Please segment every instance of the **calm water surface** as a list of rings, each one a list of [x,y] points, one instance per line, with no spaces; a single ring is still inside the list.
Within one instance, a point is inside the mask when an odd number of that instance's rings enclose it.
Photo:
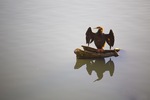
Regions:
[[[70,0],[26,0],[22,1],[16,0],[1,0],[0,3],[0,99],[3,100],[150,100],[150,59],[150,42],[149,38],[150,30],[150,0]],[[99,25],[104,27],[104,32],[108,33],[110,29],[113,29],[116,41],[115,42],[114,48],[120,48],[119,57],[114,57],[96,60],[78,60],[74,54],[74,50],[82,45],[85,45],[85,32],[89,26],[94,27],[99,26]],[[95,47],[93,43],[91,46]],[[107,45],[105,49],[109,48]]]

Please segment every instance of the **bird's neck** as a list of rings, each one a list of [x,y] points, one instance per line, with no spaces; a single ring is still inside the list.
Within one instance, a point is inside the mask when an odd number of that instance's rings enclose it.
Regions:
[[[97,34],[103,34],[103,31],[99,29],[97,32]]]

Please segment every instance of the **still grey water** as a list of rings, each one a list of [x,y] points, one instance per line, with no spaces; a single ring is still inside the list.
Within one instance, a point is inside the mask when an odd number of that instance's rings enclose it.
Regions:
[[[150,100],[150,51],[150,41],[149,37],[150,31],[150,0],[74,0],[5,0],[1,0],[0,3],[0,100]],[[93,27],[102,26],[104,29],[104,33],[108,33],[111,28],[114,32],[115,36],[115,44],[113,48],[120,48],[121,50],[118,57],[112,57],[96,60],[84,60],[76,59],[74,52],[75,49],[81,47],[81,45],[85,45],[85,33],[88,27]],[[110,48],[106,45],[105,50]],[[89,46],[95,47],[93,43]]]

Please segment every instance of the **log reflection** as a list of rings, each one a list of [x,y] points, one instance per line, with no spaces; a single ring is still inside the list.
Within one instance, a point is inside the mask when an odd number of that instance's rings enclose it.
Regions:
[[[114,71],[114,67],[115,67],[114,63],[111,59],[110,57],[110,60],[106,63],[104,58],[100,58],[102,59],[94,59],[96,60],[90,59],[85,59],[87,60],[83,59],[77,59],[74,69],[78,69],[82,67],[84,65],[86,65],[86,69],[89,75],[91,75],[93,71],[95,71],[97,75],[97,79],[94,81],[98,81],[102,79],[103,78],[103,74],[105,71],[109,71],[111,77],[112,76],[113,76]]]

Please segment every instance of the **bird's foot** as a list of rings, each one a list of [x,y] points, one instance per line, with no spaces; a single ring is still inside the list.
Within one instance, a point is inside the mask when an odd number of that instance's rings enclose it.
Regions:
[[[97,52],[100,53],[104,52],[104,49],[97,49]]]

